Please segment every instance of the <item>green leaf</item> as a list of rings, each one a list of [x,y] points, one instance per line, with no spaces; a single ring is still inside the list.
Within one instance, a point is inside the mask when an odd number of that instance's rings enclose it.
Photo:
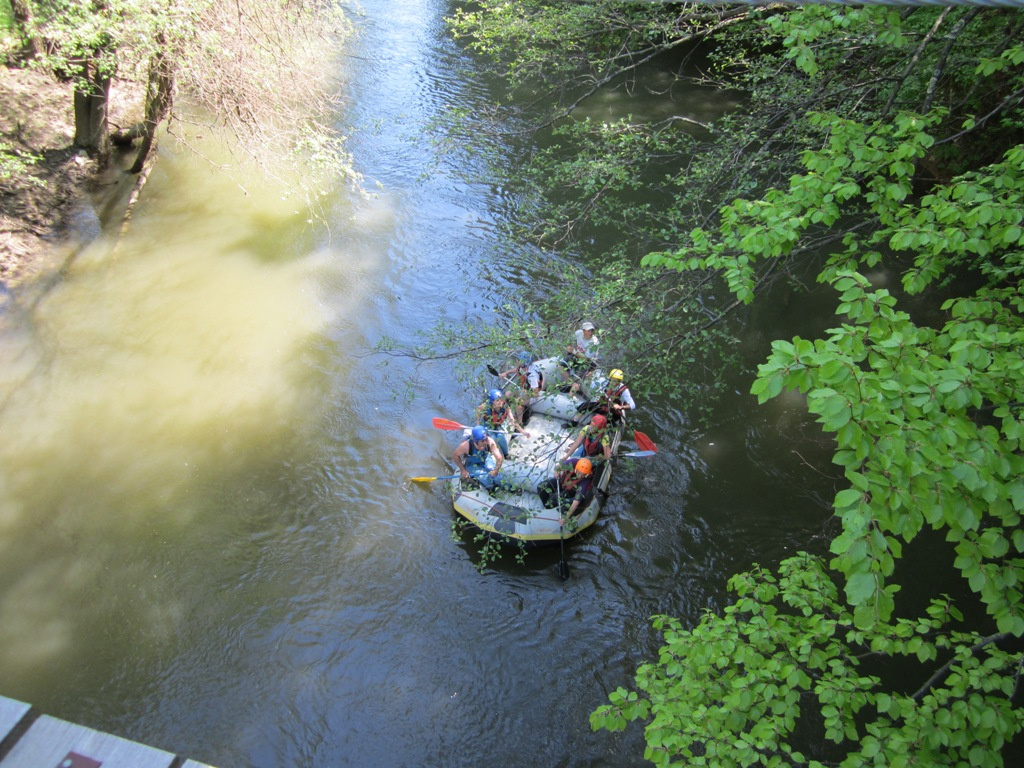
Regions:
[[[871,573],[855,573],[847,579],[845,590],[848,601],[851,605],[857,606],[862,604],[874,595],[877,589],[877,581],[875,575]]]

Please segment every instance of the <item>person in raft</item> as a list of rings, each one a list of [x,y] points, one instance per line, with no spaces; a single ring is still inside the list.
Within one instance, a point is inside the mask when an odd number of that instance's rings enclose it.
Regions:
[[[628,387],[624,381],[624,372],[620,369],[613,369],[609,374],[609,380],[608,385],[598,400],[598,405],[595,411],[606,416],[613,425],[620,422],[628,411],[635,410],[636,406],[635,402]]]
[[[572,518],[584,512],[594,496],[593,473],[593,465],[588,457],[569,459],[565,470],[538,484],[538,493],[545,508],[559,507],[561,525],[571,522]]]
[[[529,436],[517,419],[506,399],[503,391],[499,389],[491,389],[488,393],[487,400],[476,408],[476,421],[494,434],[503,456],[507,457],[509,452],[507,437],[503,431],[503,426],[507,421],[516,432]]]
[[[567,347],[566,355],[560,363],[560,369],[566,382],[571,381],[570,392],[575,393],[580,389],[580,381],[590,374],[596,367],[599,354],[599,339],[596,335],[594,323],[586,320],[576,332],[574,343]]]
[[[539,396],[544,387],[545,378],[541,369],[535,360],[533,355],[526,351],[522,351],[516,354],[517,365],[499,373],[499,377],[513,383],[518,391],[508,399],[510,405],[514,408],[517,422],[525,428],[525,420],[527,416],[527,410],[532,399]]]
[[[453,459],[463,480],[475,479],[485,488],[489,490],[499,482],[498,476],[503,460],[503,456],[495,440],[489,436],[485,427],[479,425],[472,428],[470,435],[455,448]]]
[[[571,457],[586,457],[592,460],[609,460],[611,456],[611,432],[608,426],[607,418],[601,414],[595,414],[587,425],[582,428],[573,443],[569,446],[561,460],[565,462]]]

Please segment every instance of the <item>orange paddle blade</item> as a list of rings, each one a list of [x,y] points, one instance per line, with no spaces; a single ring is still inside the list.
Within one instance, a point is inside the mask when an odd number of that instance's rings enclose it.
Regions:
[[[634,437],[638,448],[642,450],[656,452],[658,451],[656,444],[645,433],[638,431],[634,431]]]
[[[433,426],[438,429],[447,430],[467,429],[468,427],[455,421],[438,417],[433,417],[432,422]]]

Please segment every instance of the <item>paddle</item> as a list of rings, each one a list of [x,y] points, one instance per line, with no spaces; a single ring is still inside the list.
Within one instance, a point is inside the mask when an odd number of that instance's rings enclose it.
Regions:
[[[565,552],[564,525],[561,521],[565,513],[561,506],[560,491],[560,483],[557,472],[555,478],[556,504],[560,522],[560,538],[561,558],[558,567],[558,575],[562,581],[568,580],[570,576],[570,572],[568,563],[566,559]]]
[[[602,455],[591,457],[592,461],[595,465],[602,463],[606,461],[610,461],[619,458],[642,458],[656,455],[657,452],[646,450],[645,450],[613,454],[608,460]]]
[[[595,463],[618,458],[642,458],[656,455],[656,451],[644,450],[637,451],[633,451],[613,454],[608,460],[602,455],[588,457]]]
[[[446,419],[438,417],[434,417],[432,420],[433,427],[444,430],[456,430],[471,429],[471,427],[462,424],[449,419]]]
[[[436,480],[458,479],[461,475],[457,474],[456,475],[442,476],[428,476],[414,477],[410,478],[410,481],[419,483],[430,482]]]
[[[640,450],[638,451],[633,451],[620,454],[616,455],[620,457],[633,458],[649,457],[650,456],[656,455],[656,451],[648,450]]]
[[[452,420],[439,417],[433,417],[432,422],[434,427],[443,430],[463,430],[472,429],[472,427],[456,422]],[[513,439],[521,435],[528,437],[529,433],[523,431],[508,435],[506,439]],[[501,436],[506,434],[503,430],[491,429],[487,429],[488,433]],[[505,448],[502,448],[502,452],[507,455]],[[501,445],[501,440],[499,439],[499,445]]]
[[[443,430],[459,430],[472,429],[472,427],[456,422],[452,420],[438,417],[433,417],[432,422],[434,427]],[[503,430],[488,429],[487,431],[494,434],[501,433]]]
[[[656,453],[658,449],[655,443],[645,434],[637,430],[634,430],[634,436],[637,446],[642,450],[654,452]]]
[[[564,534],[564,527],[560,522],[560,536],[561,558],[558,567],[558,572],[559,576],[562,581],[567,581],[571,575],[568,563],[565,557]]]

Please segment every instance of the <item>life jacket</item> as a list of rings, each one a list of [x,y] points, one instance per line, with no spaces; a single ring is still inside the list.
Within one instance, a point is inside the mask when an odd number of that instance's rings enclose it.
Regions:
[[[505,420],[509,413],[509,409],[507,403],[502,407],[501,413],[495,414],[493,403],[489,403],[482,415],[482,420],[492,428],[497,429]]]
[[[610,393],[606,389],[604,396],[608,401],[610,403],[617,403],[623,392],[627,389],[627,385],[623,384]]]
[[[583,442],[584,454],[587,456],[595,456],[602,453],[602,441],[606,434],[605,430],[598,430],[592,433],[588,428],[584,434]]]
[[[580,478],[573,472],[571,472],[566,474],[561,483],[560,490],[565,498],[571,498],[574,496],[577,489],[586,478]]]
[[[593,409],[595,413],[599,413],[617,422],[621,417],[619,413],[612,408],[612,404],[621,404],[620,397],[627,387],[624,383],[614,390],[604,390],[597,401],[598,405]]]
[[[578,495],[584,495],[588,492],[592,480],[592,476],[579,476],[573,471],[568,471],[560,479],[560,491],[564,501],[573,499]]]

